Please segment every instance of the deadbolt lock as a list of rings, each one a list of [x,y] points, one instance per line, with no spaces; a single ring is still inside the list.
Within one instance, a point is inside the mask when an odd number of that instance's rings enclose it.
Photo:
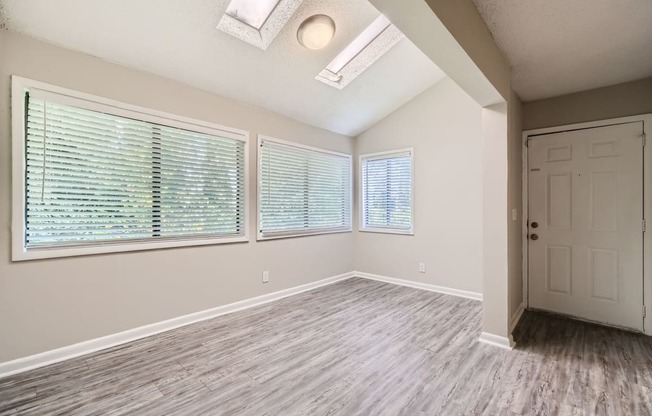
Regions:
[[[537,229],[539,225],[538,222],[532,222],[531,225],[531,227],[536,229],[536,227]]]

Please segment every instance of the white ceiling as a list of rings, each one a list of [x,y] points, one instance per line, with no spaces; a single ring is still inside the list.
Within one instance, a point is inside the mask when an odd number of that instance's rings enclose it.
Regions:
[[[512,83],[514,89],[525,102],[640,79],[652,76],[652,0],[473,0],[500,48],[506,56],[512,68]]]
[[[337,90],[314,79],[317,74],[354,38],[380,14],[367,0],[305,0],[268,49],[263,51],[219,31],[216,27],[228,4],[228,0],[0,0],[0,26],[59,45],[127,66],[157,74],[252,105],[273,111],[306,123],[350,136],[356,136],[444,77],[443,73],[415,46],[405,38],[371,67],[343,90]],[[301,47],[296,40],[296,29],[305,18],[318,13],[329,14],[336,21],[337,31],[332,43],[323,50],[313,51]]]

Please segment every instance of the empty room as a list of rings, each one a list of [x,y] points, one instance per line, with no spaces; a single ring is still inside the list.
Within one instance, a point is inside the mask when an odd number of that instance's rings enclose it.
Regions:
[[[0,415],[648,415],[652,416],[652,236],[646,229],[652,218],[652,93],[652,2],[645,0],[0,0]]]

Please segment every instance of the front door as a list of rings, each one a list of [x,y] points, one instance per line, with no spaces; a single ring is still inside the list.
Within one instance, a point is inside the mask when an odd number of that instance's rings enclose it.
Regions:
[[[528,211],[528,248],[529,306],[598,322],[643,331],[643,126],[641,121],[623,124],[535,136],[528,139]]]

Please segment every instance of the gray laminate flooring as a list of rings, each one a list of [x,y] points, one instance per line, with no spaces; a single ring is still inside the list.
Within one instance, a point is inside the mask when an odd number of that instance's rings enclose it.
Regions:
[[[79,415],[507,415],[652,415],[652,338],[527,311],[516,331],[517,349],[507,351],[476,342],[481,329],[481,302],[360,279],[351,279],[262,306],[227,315],[89,355],[0,380],[0,415]]]

